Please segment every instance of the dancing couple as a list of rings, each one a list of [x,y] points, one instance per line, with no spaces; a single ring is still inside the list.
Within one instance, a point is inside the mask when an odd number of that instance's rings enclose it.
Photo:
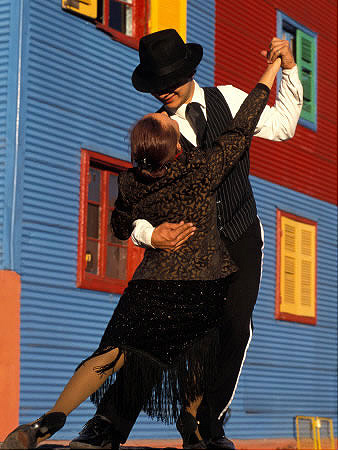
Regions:
[[[218,410],[213,397],[222,380],[230,379],[228,390],[233,391],[244,353],[244,340],[250,332],[236,334],[235,319],[239,320],[239,325],[249,327],[260,278],[261,245],[253,258],[256,268],[255,278],[248,275],[248,284],[256,286],[255,299],[248,302],[242,317],[237,318],[230,293],[239,273],[243,272],[241,260],[233,257],[235,241],[254,239],[261,243],[260,227],[249,182],[245,183],[248,194],[237,217],[232,218],[224,237],[220,216],[220,204],[228,206],[221,196],[227,192],[227,183],[240,172],[245,182],[249,174],[249,150],[252,137],[258,130],[258,121],[267,126],[275,112],[266,106],[270,91],[279,68],[291,55],[284,41],[272,41],[267,68],[250,94],[244,98],[234,117],[220,90],[213,88],[205,90],[205,113],[199,108],[185,118],[180,118],[179,109],[192,104],[192,97],[200,91],[193,79],[194,72],[202,57],[202,47],[197,44],[185,44],[174,30],[164,30],[141,39],[139,51],[141,62],[133,76],[133,84],[139,90],[153,93],[165,106],[160,112],[147,115],[137,122],[131,131],[130,139],[133,168],[119,175],[119,193],[112,219],[112,227],[117,237],[127,239],[132,231],[135,242],[148,244],[142,261],[121,297],[96,351],[78,367],[51,410],[32,423],[20,426],[8,435],[2,449],[32,449],[62,428],[68,415],[89,396],[99,409],[93,420],[105,422],[107,442],[88,443],[88,432],[70,443],[72,449],[110,448],[124,442],[140,410],[166,423],[175,421],[182,436],[184,449],[234,449],[233,443],[224,436],[222,428],[223,406]],[[300,110],[300,89],[294,89],[290,127],[293,135]],[[189,122],[190,128],[185,137],[180,120]],[[276,139],[280,132],[268,130],[270,139]],[[233,373],[225,374],[225,357]],[[232,226],[240,235],[232,238]],[[161,66],[156,78],[153,71]],[[230,396],[225,392],[220,402]],[[289,113],[285,112],[284,129]],[[168,63],[170,54],[176,57]]]

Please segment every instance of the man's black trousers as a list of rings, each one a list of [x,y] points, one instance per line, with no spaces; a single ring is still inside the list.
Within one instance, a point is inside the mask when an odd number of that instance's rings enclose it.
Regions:
[[[199,430],[205,440],[216,438],[223,435],[223,422],[226,411],[225,409],[233,397],[250,339],[252,331],[251,318],[256,301],[261,277],[262,248],[261,228],[259,220],[257,217],[254,222],[240,238],[235,242],[225,239],[229,251],[233,259],[239,267],[238,271],[230,276],[227,291],[227,303],[225,304],[222,335],[222,352],[220,356],[217,381],[204,396],[204,400],[198,410]],[[125,442],[142,408],[132,411],[124,404],[124,391],[129,389],[130,383],[125,377],[123,368],[118,372],[116,381],[106,393],[96,413],[104,416],[111,420],[116,431],[120,436],[121,443]],[[140,384],[144,383],[140,379]]]

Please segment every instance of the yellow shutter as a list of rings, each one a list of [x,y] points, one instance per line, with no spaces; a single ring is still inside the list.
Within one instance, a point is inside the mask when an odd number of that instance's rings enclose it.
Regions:
[[[280,276],[281,286],[281,300],[280,311],[286,313],[295,314],[297,298],[297,242],[296,244],[297,236],[297,231],[295,226],[292,221],[285,217],[282,217],[282,224],[281,259],[281,272]]]
[[[298,314],[302,316],[315,317],[315,289],[316,291],[315,282],[316,277],[315,270],[315,262],[316,258],[315,245],[315,226],[302,223],[299,224],[300,246],[300,250],[299,254],[300,258],[300,295],[299,310]]]
[[[150,33],[169,28],[175,28],[185,42],[186,40],[186,22],[187,4],[187,0],[150,0],[150,10],[149,31]]]
[[[62,0],[62,8],[76,13],[84,16],[96,19],[97,17],[97,1],[99,0]]]
[[[305,317],[315,317],[316,293],[316,226],[282,216],[281,221],[282,234],[281,239],[280,285],[280,312]]]

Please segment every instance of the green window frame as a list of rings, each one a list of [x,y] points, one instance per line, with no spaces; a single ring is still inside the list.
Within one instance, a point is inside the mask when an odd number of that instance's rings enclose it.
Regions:
[[[315,131],[317,130],[317,34],[313,32],[284,14],[278,10],[277,17],[277,37],[289,40],[298,68],[299,75],[303,88],[303,106],[299,122],[299,124]],[[277,80],[280,82],[281,75]]]

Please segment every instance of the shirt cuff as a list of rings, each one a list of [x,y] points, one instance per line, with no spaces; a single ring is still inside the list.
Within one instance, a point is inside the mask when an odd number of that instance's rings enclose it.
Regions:
[[[151,243],[152,235],[155,228],[148,221],[141,219],[139,219],[135,221],[134,220],[133,225],[134,229],[131,235],[132,240],[134,244],[140,247],[150,247],[154,248]]]
[[[293,68],[289,69],[283,69],[282,72],[283,75],[292,75],[296,73],[297,75],[298,73],[298,69],[296,64]]]

